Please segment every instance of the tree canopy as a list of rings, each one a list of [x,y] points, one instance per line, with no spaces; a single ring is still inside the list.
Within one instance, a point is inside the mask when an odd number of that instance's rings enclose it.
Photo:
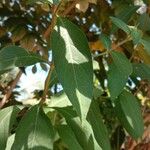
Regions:
[[[2,0],[0,3],[0,102],[0,144],[2,150],[29,150],[27,149],[44,150],[110,150],[148,148],[150,141],[147,140],[149,122],[150,98],[150,0],[45,0]],[[16,99],[20,93],[17,89],[19,80],[23,74],[27,75],[26,67],[31,66],[34,75],[39,69],[37,62],[47,74],[43,89],[38,90],[34,90],[33,97],[21,102]],[[63,86],[61,90],[58,89],[59,85]],[[31,103],[35,100],[35,104]]]

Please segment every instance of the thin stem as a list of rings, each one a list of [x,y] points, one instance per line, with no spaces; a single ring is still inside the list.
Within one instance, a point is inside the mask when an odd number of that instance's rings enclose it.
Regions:
[[[46,37],[51,36],[51,34],[55,26],[57,18],[57,12],[58,12],[61,5],[61,2],[58,6],[54,6],[52,16],[52,20],[50,25],[46,31],[44,35],[45,38],[48,38]],[[51,78],[51,74],[53,70],[54,66],[52,63],[50,66],[50,68],[49,72],[45,81],[45,85],[43,94],[42,98],[40,102],[41,105],[45,102],[47,93],[49,88],[49,83]]]
[[[16,86],[16,85],[20,79],[21,75],[22,75],[22,71],[20,70],[16,77],[10,86],[9,90],[7,92],[3,98],[0,102],[0,108],[2,108],[7,102],[11,95],[13,90]]]
[[[113,47],[114,51],[116,49],[127,42],[131,40],[130,36],[129,38],[128,36],[127,38],[120,42],[115,46]]]
[[[94,58],[98,58],[97,57],[105,55],[109,53],[109,51],[107,49],[106,51],[99,54],[97,54],[93,55]]]
[[[66,9],[65,10],[62,15],[62,16],[66,16],[75,6],[80,0],[76,0]]]
[[[58,12],[60,7],[62,3],[61,1],[59,4],[60,5],[54,5],[53,7],[52,14],[52,18],[53,16],[51,23],[48,27],[44,34],[44,37],[45,39],[49,37],[51,34],[56,23],[57,16],[57,12]]]
[[[55,65],[51,64],[47,77],[45,81],[45,85],[43,94],[42,98],[40,102],[42,104],[45,102],[47,93],[49,88],[49,85],[51,77],[52,72],[54,68],[54,66]]]

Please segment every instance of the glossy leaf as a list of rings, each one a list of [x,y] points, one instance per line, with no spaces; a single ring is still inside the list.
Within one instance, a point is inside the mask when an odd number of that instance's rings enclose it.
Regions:
[[[17,129],[15,137],[15,141],[12,147],[12,150],[27,149],[31,149],[35,150],[37,149],[48,150],[52,150],[53,148],[53,143],[54,131],[51,123],[47,116],[46,116],[41,108],[37,105],[35,106],[33,106],[22,119]]]
[[[122,91],[125,86],[129,76],[132,72],[132,66],[131,64],[124,54],[119,52],[113,51],[111,51],[111,56],[113,61],[110,65],[109,63],[108,79],[108,87],[110,92],[111,98],[112,100],[116,98]]]
[[[32,53],[30,53],[24,49],[20,47],[14,46],[9,46],[4,48],[0,51],[0,71],[2,70],[6,70],[11,69],[15,67],[20,67],[32,65],[38,62],[41,62],[46,61],[40,57],[42,56]]]
[[[98,103],[94,100],[93,99],[91,106],[89,110],[88,117],[87,117],[91,125],[96,139],[98,143],[103,150],[110,150],[111,148],[110,146],[108,133],[106,128],[103,122],[100,112],[98,105]]]
[[[66,19],[62,18],[58,18],[57,22],[57,26],[56,26],[51,38],[51,45],[53,52],[54,63],[56,68],[56,70],[59,80],[61,83],[69,99],[73,105],[73,106],[76,110],[78,114],[82,119],[86,117],[91,101],[93,89],[93,84],[92,86],[93,78],[92,61],[90,51],[89,49],[87,40],[83,32],[75,25]]]
[[[9,137],[11,130],[13,126],[16,121],[17,113],[19,112],[19,108],[18,108],[15,106],[11,106],[6,108],[5,108],[0,111],[0,145],[2,150],[4,150],[6,148],[7,138]]]
[[[136,98],[130,93],[125,90],[120,94],[120,96],[115,101],[115,108],[116,114],[123,125],[124,127],[131,136],[136,139],[142,136],[144,129],[143,121],[141,113],[139,104]]]

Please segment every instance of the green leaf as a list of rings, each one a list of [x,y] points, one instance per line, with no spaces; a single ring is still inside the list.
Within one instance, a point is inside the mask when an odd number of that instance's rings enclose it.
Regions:
[[[121,11],[122,10],[116,17],[122,20],[127,23],[133,14],[136,13],[136,12],[139,8],[139,6],[131,5],[132,6],[127,5],[124,9],[122,7]]]
[[[108,133],[106,128],[102,120],[102,119],[99,109],[98,104],[94,99],[91,104],[91,106],[89,110],[88,115],[87,117],[91,125],[96,139],[98,143],[103,150],[110,150],[111,148],[110,146]]]
[[[104,45],[104,47],[108,50],[112,49],[111,48],[111,41],[109,37],[104,34],[103,33],[100,37],[100,39]]]
[[[83,150],[79,143],[78,142],[73,132],[69,127],[69,126],[66,125],[62,125],[57,128],[59,134],[62,139],[67,145],[69,149],[70,150]]]
[[[19,111],[19,110],[20,109],[15,106],[11,106],[6,108],[5,108],[0,111],[0,145],[2,150],[4,150],[6,147],[7,139],[9,136],[11,132],[11,128],[12,129],[14,124],[16,121],[16,116]]]
[[[130,29],[125,22],[124,23],[121,19],[114,17],[110,17],[114,25],[115,25],[119,28],[121,29],[128,34],[130,34]]]
[[[130,31],[130,35],[132,38],[134,46],[135,45],[136,45],[141,41],[142,35],[142,31],[138,30],[135,26],[129,26],[131,33]]]
[[[147,79],[150,83],[150,66],[147,65],[143,63],[134,63],[133,66],[133,74],[132,75],[136,77],[139,77],[144,80]]]
[[[113,61],[110,65],[109,63],[108,79],[108,87],[110,92],[111,98],[112,100],[116,98],[122,91],[125,86],[129,76],[132,72],[132,66],[131,64],[124,54],[119,52],[113,51],[111,51],[111,54]]]
[[[54,63],[56,68],[56,70],[59,80],[61,83],[69,99],[73,105],[73,106],[76,110],[78,114],[82,119],[86,117],[91,101],[93,89],[93,77],[92,60],[87,40],[83,32],[75,25],[66,19],[62,18],[59,17],[57,21],[57,25],[54,30],[51,37],[51,45],[53,52]]]
[[[76,112],[71,108],[73,107],[65,107],[63,108],[55,108],[58,112],[62,114],[66,120],[66,121],[68,125],[71,129],[75,136],[78,142],[84,150],[101,150],[101,147],[98,145],[96,140],[95,140],[93,132],[90,124],[85,120],[82,121],[82,123],[79,117],[78,118]]]
[[[125,90],[120,94],[120,96],[115,101],[115,108],[116,114],[119,119],[123,125],[124,127],[131,136],[136,139],[142,136],[144,129],[143,121],[142,116],[140,109],[139,104],[136,98],[130,93]]]
[[[124,22],[127,23],[130,19],[133,14],[136,13],[137,9],[138,11],[139,6],[131,5],[127,5],[129,4],[125,5],[121,3],[123,6],[123,8],[119,3],[119,7],[121,11],[116,15],[116,18],[120,19]],[[117,26],[113,26],[112,28],[112,32],[114,32],[118,29]]]
[[[6,47],[1,50],[0,51],[0,71],[2,70],[6,70],[11,69],[15,67],[20,67],[32,65],[38,62],[44,62],[45,60],[39,55],[32,53],[30,53],[24,49],[20,47],[14,46],[10,46]]]
[[[12,150],[31,149],[35,150],[39,149],[44,150],[51,150],[53,149],[53,145],[54,131],[51,123],[47,116],[44,113],[42,109],[37,105],[35,106],[33,106],[22,119],[18,126],[15,137],[15,141],[12,147]]]

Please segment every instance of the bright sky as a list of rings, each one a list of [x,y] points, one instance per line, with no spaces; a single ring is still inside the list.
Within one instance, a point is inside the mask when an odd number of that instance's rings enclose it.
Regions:
[[[32,71],[32,67],[34,66],[30,66],[26,68],[26,75],[24,74],[22,75],[18,84],[21,87],[16,90],[19,91],[21,95],[17,97],[19,98],[17,98],[20,102],[20,100],[24,100],[30,98],[32,98],[33,94],[33,91],[36,90],[40,90],[44,89],[44,83],[47,75],[47,71],[46,73],[40,66],[39,63],[35,66],[37,66],[37,72],[34,74]]]

